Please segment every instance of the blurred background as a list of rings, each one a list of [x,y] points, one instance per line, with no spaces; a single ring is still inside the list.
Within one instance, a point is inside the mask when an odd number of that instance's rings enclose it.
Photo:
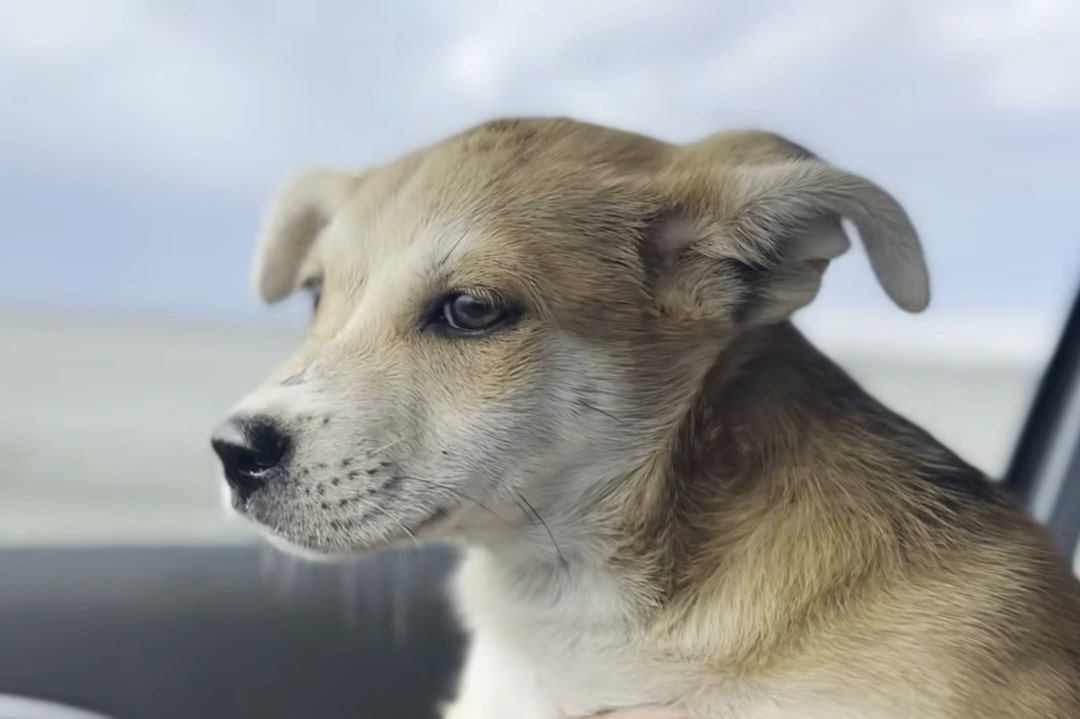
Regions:
[[[834,265],[817,302],[797,322],[884,401],[930,429],[972,463],[995,475],[1003,471],[1080,279],[1080,71],[1080,4],[1074,0],[765,0],[724,4],[712,0],[620,1],[474,0],[149,3],[119,0],[0,0],[0,543],[233,542],[253,535],[225,515],[207,433],[229,407],[293,347],[303,332],[305,312],[295,303],[271,309],[258,306],[249,291],[248,264],[257,224],[269,193],[301,169],[320,164],[359,166],[384,160],[496,115],[568,115],[685,142],[724,128],[753,127],[780,132],[834,163],[876,179],[903,201],[923,234],[933,277],[934,302],[923,315],[907,316],[886,302],[858,250]]]

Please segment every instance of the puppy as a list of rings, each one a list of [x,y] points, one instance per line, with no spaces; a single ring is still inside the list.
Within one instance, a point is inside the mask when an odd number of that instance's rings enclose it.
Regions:
[[[989,481],[927,434],[876,402],[792,327],[789,317],[815,297],[829,263],[850,248],[840,220],[853,222],[881,287],[901,309],[918,313],[930,301],[928,276],[916,231],[898,202],[878,185],[829,165],[781,136],[729,131],[683,146],[564,118],[491,121],[366,172],[314,171],[289,185],[272,206],[258,248],[253,278],[260,297],[273,303],[302,288],[312,296],[311,333],[295,355],[238,406],[214,438],[236,508],[285,546],[319,557],[347,555],[409,541],[450,540],[466,547],[453,592],[472,640],[458,693],[444,714],[453,719],[559,719],[629,709],[716,719],[1074,719],[1080,716],[1080,586],[1037,526]]]

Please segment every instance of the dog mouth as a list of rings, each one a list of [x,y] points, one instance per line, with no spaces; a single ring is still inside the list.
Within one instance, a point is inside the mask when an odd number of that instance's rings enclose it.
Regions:
[[[437,541],[452,522],[459,507],[452,504],[438,505],[422,514],[412,512],[409,518],[397,518],[394,507],[374,506],[355,516],[330,516],[299,511],[287,502],[264,502],[252,497],[241,501],[234,494],[231,503],[234,510],[257,527],[279,548],[319,557],[350,556],[405,545],[417,545],[430,541]]]

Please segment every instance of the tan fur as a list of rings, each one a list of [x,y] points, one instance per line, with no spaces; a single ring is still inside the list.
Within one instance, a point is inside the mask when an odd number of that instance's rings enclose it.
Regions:
[[[682,147],[567,119],[493,121],[361,174],[317,173],[285,190],[261,240],[255,283],[268,301],[317,278],[324,292],[307,344],[237,411],[271,415],[288,427],[295,444],[289,479],[247,510],[280,539],[319,555],[362,551],[417,536],[460,541],[470,548],[456,587],[465,620],[476,638],[453,719],[556,719],[633,706],[680,707],[703,717],[795,718],[1064,719],[1080,716],[1080,587],[1042,534],[995,486],[928,435],[877,403],[797,332],[787,318],[814,298],[829,262],[849,247],[840,219],[853,221],[884,290],[903,308],[918,312],[930,301],[927,274],[917,236],[900,204],[873,183],[833,168],[786,139],[760,132],[727,132]],[[525,309],[519,326],[483,339],[436,338],[418,327],[418,317],[443,293],[460,289],[518,300]]]

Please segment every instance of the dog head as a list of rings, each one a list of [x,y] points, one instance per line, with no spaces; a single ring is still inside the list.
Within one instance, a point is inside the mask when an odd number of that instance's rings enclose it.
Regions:
[[[814,298],[828,263],[850,247],[840,219],[854,223],[882,287],[899,306],[917,312],[928,303],[928,276],[917,237],[900,204],[875,184],[829,166],[783,138],[756,132],[723,133],[689,145],[672,145],[642,136],[567,120],[533,119],[490,122],[382,166],[357,173],[322,169],[295,180],[274,202],[259,242],[253,277],[258,294],[271,303],[301,289],[312,295],[311,332],[293,357],[242,402],[214,437],[237,508],[289,545],[319,554],[341,554],[423,536],[474,538],[535,525],[539,511],[558,517],[560,507],[578,506],[661,453],[717,353],[744,328],[783,321]]]

